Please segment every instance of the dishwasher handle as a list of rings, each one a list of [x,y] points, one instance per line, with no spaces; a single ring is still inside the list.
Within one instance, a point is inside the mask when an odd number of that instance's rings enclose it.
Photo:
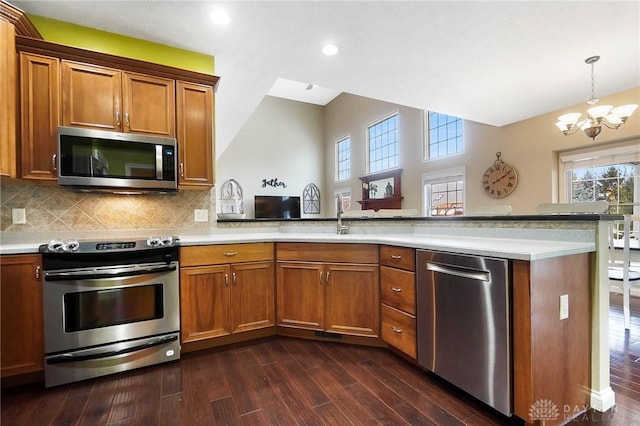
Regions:
[[[454,265],[449,265],[427,262],[426,269],[429,271],[437,272],[459,277],[467,278],[479,281],[490,282],[490,272],[458,267]]]

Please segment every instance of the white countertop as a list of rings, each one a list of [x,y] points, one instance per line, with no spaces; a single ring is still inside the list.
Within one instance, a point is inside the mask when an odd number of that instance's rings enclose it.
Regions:
[[[439,250],[474,255],[523,260],[533,260],[595,251],[595,243],[583,242],[539,240],[531,239],[478,237],[473,237],[454,235],[433,235],[405,233],[393,234],[384,233],[350,234],[340,235],[329,233],[275,232],[270,233],[254,232],[245,232],[199,235],[185,235],[180,237],[182,246],[261,242],[359,243],[395,245],[420,249]],[[7,244],[0,245],[0,255],[17,254],[37,253],[39,244],[35,243]]]

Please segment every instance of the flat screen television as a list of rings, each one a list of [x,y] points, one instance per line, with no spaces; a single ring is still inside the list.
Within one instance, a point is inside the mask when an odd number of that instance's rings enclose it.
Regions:
[[[277,218],[284,219],[301,218],[300,197],[298,196],[263,196],[255,195],[255,218]]]

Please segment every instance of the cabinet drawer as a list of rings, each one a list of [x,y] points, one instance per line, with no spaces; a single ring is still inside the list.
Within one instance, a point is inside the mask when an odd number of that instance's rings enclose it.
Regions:
[[[388,246],[382,245],[384,246],[380,246],[380,264],[387,266],[403,269],[410,271],[415,271],[415,250],[411,248]]]
[[[333,243],[277,243],[276,247],[277,253],[277,260],[292,261],[329,262],[340,263],[378,264],[378,250],[377,245],[369,244]]]
[[[381,266],[381,302],[411,314],[415,314],[415,273],[398,269]]]
[[[274,259],[274,243],[248,243],[246,244],[229,244],[181,247],[180,250],[180,267],[218,264],[222,264],[270,260]]]
[[[383,340],[389,344],[415,359],[416,357],[416,320],[415,316],[403,312],[382,303],[381,308],[381,335]]]

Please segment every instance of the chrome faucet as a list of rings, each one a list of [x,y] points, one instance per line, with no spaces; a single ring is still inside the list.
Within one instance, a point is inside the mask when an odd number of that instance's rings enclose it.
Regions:
[[[342,195],[338,194],[336,199],[337,207],[337,234],[347,234],[349,229],[349,225],[343,225],[342,222],[342,214],[344,213],[342,199]]]

